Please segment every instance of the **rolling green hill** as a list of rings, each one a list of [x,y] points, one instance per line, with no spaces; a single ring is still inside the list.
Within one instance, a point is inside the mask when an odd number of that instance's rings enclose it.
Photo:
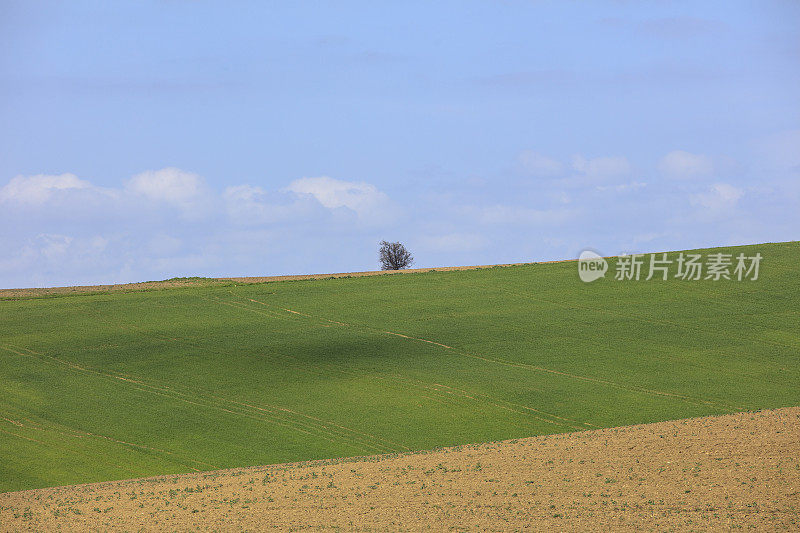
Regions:
[[[713,252],[764,256],[758,281],[614,280],[615,258],[605,279],[582,284],[574,262],[417,274],[251,284],[223,282],[160,290],[0,300],[0,491],[219,468],[402,451],[765,408],[800,405],[800,244],[795,242],[717,249]]]

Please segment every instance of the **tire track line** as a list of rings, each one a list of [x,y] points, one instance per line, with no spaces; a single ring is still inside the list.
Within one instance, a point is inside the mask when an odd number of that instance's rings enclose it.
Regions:
[[[284,411],[300,417],[307,418],[316,421],[324,427],[328,427],[326,424],[332,425],[346,431],[362,435],[370,438],[377,442],[383,441],[390,444],[394,447],[399,449],[390,451],[412,451],[409,447],[371,434],[359,431],[343,426],[331,421],[327,421],[316,417],[298,412],[285,407],[266,404],[268,406],[266,409],[258,406],[218,397],[214,397],[222,400],[262,411],[269,409]]]
[[[87,452],[82,452],[76,449],[58,446],[54,443],[50,443],[4,430],[0,428],[0,432],[34,442],[36,442],[50,448],[55,448],[61,451],[80,456],[96,458],[96,454],[92,454]],[[46,433],[53,433],[74,438],[96,437],[107,438],[108,437],[87,433],[80,435],[67,433],[53,429],[31,425],[25,425],[19,422],[4,417],[0,417],[4,420],[17,426],[23,428],[32,429]],[[135,476],[140,472],[116,463],[106,462],[106,464]],[[167,459],[172,462],[194,471],[199,472],[200,470],[174,459]],[[169,454],[171,453],[164,450],[153,449],[164,453]],[[124,443],[130,446],[139,446],[131,443]]]
[[[488,404],[490,399],[511,405],[515,404],[487,396],[485,400],[469,396],[473,394],[480,396],[486,396],[457,389],[461,391],[458,395],[446,392],[436,388],[431,383],[398,375],[375,375],[370,378],[387,382],[387,386],[396,390],[407,391],[409,386],[434,394],[434,396],[428,396],[420,392],[419,396],[452,408],[464,408],[468,405],[459,399],[465,399],[484,404]],[[292,356],[280,354],[273,355],[287,359],[297,363],[290,365],[299,370],[323,376],[329,375],[318,366],[310,367]],[[363,377],[363,374],[352,370],[343,369],[339,363],[336,367],[327,371],[355,377]],[[523,426],[516,422],[510,421],[509,423],[520,429],[529,430],[534,426],[527,425]],[[505,408],[523,415],[531,416],[528,412]],[[577,428],[568,424],[558,424],[564,427],[574,429],[587,429],[585,428]],[[524,406],[527,410],[533,409]]]
[[[466,391],[460,390],[462,396],[477,402],[483,402],[499,408],[512,411],[521,414],[526,414],[544,422],[576,430],[585,429],[589,427],[598,427],[581,422],[568,419],[547,413],[537,409],[493,398],[483,394],[471,395]],[[348,327],[360,327],[353,324],[333,320],[321,317],[317,317],[286,308],[279,308],[285,311],[293,314],[316,320],[323,320],[330,323]],[[517,405],[531,411],[547,416],[580,425],[567,424],[558,422],[538,416],[516,410],[493,402],[507,403],[510,405]],[[433,341],[411,337],[401,334],[388,331],[383,331],[364,326],[367,329],[401,337],[408,339],[430,343],[447,349],[454,350],[452,347]],[[419,382],[421,388],[438,393],[442,393],[439,390],[429,387],[429,383]],[[270,305],[257,300],[248,298],[249,301],[266,306]],[[394,379],[401,379],[397,375]],[[401,378],[407,380],[410,378]]]
[[[246,310],[253,313],[265,316],[269,316],[274,319],[289,321],[286,317],[279,314],[275,312],[266,312],[261,311],[233,302],[226,301],[219,298],[207,297],[199,297],[202,299],[223,305],[225,305],[236,308]]]
[[[107,378],[135,384],[133,388],[142,392],[153,394],[201,407],[215,409],[237,416],[241,416],[262,422],[268,421],[277,425],[336,443],[349,445],[367,453],[374,451],[382,452],[387,451],[384,447],[365,444],[355,439],[351,440],[323,430],[306,426],[305,428],[292,425],[290,421],[272,418],[262,414],[260,418],[250,414],[234,411],[218,405],[203,403],[175,395],[175,390],[172,395],[164,392],[164,389],[152,390],[158,389],[138,380],[97,371],[79,366],[49,355],[32,352],[35,354],[40,355],[78,371],[100,376]],[[35,355],[23,353],[5,346],[0,347],[19,355],[37,358]],[[192,461],[215,468],[213,465],[192,459]],[[317,433],[309,430],[316,429]]]
[[[1,429],[0,428],[0,432],[4,433],[5,434],[14,436],[22,439],[41,444],[48,447],[52,446],[52,445],[39,440],[34,438],[28,437],[11,432]]]
[[[50,428],[32,422],[27,425],[15,420],[4,417],[0,417],[1,419],[18,427],[40,431],[44,433],[52,433],[73,438],[81,438],[90,437],[108,440],[112,442],[130,447],[144,449],[177,457],[182,460],[171,459],[173,462],[199,473],[200,470],[188,464],[184,464],[185,459],[175,453],[165,450],[153,447],[120,440],[105,435],[79,430],[74,430],[80,434],[73,434]],[[193,459],[189,461],[216,469],[217,467],[211,464]],[[47,445],[47,443],[31,438],[31,440]]]
[[[381,453],[409,450],[406,446],[343,426],[331,421],[327,421],[280,406],[270,406],[266,409],[238,402],[222,397],[210,395],[204,397],[195,391],[194,395],[181,392],[174,388],[152,386],[127,375],[127,380],[149,387],[195,399],[201,399],[207,402],[209,407],[220,408],[228,412],[234,412],[219,406],[219,402],[209,400],[209,398],[235,404],[246,407],[251,410],[258,410],[271,413],[274,418],[264,418],[289,428],[295,428],[290,424],[296,424],[307,429],[315,430],[338,439],[365,452],[377,451]],[[136,326],[122,326],[118,324],[113,324],[124,329],[132,329],[145,336],[165,341],[178,342],[203,350],[202,346],[182,338],[168,337],[145,332]],[[282,417],[279,411],[308,419],[307,421],[296,420],[289,417]],[[126,379],[125,374],[117,373],[110,374],[117,379]],[[264,314],[249,308],[238,305],[232,306]],[[290,425],[277,423],[280,419]],[[336,431],[331,425],[341,429]],[[283,320],[290,320],[284,317],[279,317]],[[212,299],[202,298],[211,301]]]
[[[189,394],[164,385],[160,386],[151,385],[129,377],[119,377],[143,386],[162,391],[162,395],[176,395],[175,399],[206,407],[210,407],[234,414],[242,414],[241,412],[260,415],[262,421],[266,420],[291,429],[296,429],[313,436],[320,436],[315,431],[334,438],[348,445],[357,447],[365,451],[392,452],[409,449],[402,445],[328,421],[308,415],[280,406],[268,405],[268,407],[261,407],[210,394],[206,395],[194,394]],[[299,420],[289,417],[282,417],[282,413],[309,420]],[[203,401],[206,403],[197,403],[185,397]],[[237,407],[226,408],[224,404],[233,404]],[[257,417],[247,416],[258,421]],[[236,412],[230,409],[239,409]]]
[[[404,445],[366,433],[358,431],[336,423],[315,417],[281,406],[267,404],[266,408],[239,402],[218,396],[206,394],[205,396],[197,393],[189,394],[167,386],[158,387],[145,383],[125,374],[114,372],[113,375],[119,379],[126,379],[142,385],[190,398],[202,399],[215,408],[221,406],[220,401],[246,408],[245,410],[254,410],[271,413],[274,418],[267,418],[271,421],[282,420],[289,424],[296,424],[307,429],[315,430],[338,438],[350,446],[354,443],[368,447],[369,449],[359,448],[366,452],[377,451],[381,453],[390,452],[396,452],[410,449]],[[138,331],[144,335],[161,340],[168,340],[174,342],[180,342],[201,350],[204,348],[181,338],[165,337],[141,332],[139,327],[131,326],[131,328]],[[306,420],[295,420],[292,416],[302,418]]]
[[[587,429],[587,427],[597,427],[590,424],[576,421],[571,421],[580,426],[566,423],[562,423],[532,415],[528,412],[522,411],[508,407],[508,405],[515,405],[523,408],[527,411],[531,411],[560,420],[569,421],[569,419],[565,419],[530,407],[524,406],[503,400],[495,399],[486,395],[480,394],[473,396],[467,391],[462,390],[460,396],[476,402],[487,404],[524,415],[529,416],[548,423],[575,430]],[[453,403],[454,398],[452,393],[442,391],[430,386],[430,383],[426,382],[398,376],[394,376],[393,379],[406,386],[411,382],[414,386],[433,393],[438,396],[437,402],[447,404],[456,405],[463,408],[465,404],[457,402]],[[270,354],[296,362],[293,367],[303,371],[315,373],[319,375],[326,375],[315,367],[310,367],[298,359],[292,356],[281,354]],[[279,308],[283,311],[296,315],[312,319],[317,319],[319,318],[289,309],[283,308]],[[404,445],[379,437],[369,434],[365,434],[393,445],[398,446],[402,449],[408,450],[409,448]],[[351,327],[359,327],[354,325],[328,319],[322,319],[329,323]],[[350,376],[361,376],[361,374],[352,371],[348,371],[337,368],[336,371]],[[243,304],[235,306],[251,311],[256,311]],[[269,305],[256,300],[248,299],[248,300],[261,305],[267,306]],[[388,380],[386,376],[374,376],[375,379]],[[345,426],[339,426],[356,433],[362,433]],[[532,428],[520,426],[515,423],[514,425],[523,429],[529,430]],[[508,404],[506,405],[499,405],[493,401]],[[310,416],[301,413],[297,413],[301,416]],[[219,398],[226,401],[233,401],[222,398]],[[257,354],[261,357],[265,354]],[[321,325],[325,328],[330,326]]]
[[[631,385],[625,385],[615,382],[598,378],[593,378],[556,370],[526,363],[516,362],[495,358],[486,357],[461,351],[449,346],[439,343],[420,338],[385,331],[383,332],[413,340],[435,344],[463,356],[501,365],[532,370],[567,377],[578,380],[601,384],[624,390],[678,399],[697,405],[706,405],[729,411],[732,406],[725,405],[714,401],[693,398],[688,396]],[[733,406],[734,410],[743,410],[743,408]]]
[[[600,384],[627,391],[681,400],[696,405],[704,405],[727,411],[740,411],[745,408],[712,401],[700,399],[675,393],[631,385],[626,385],[599,378],[594,378],[534,365],[481,356],[462,351],[447,345],[426,339],[380,329],[369,326],[360,326],[370,330],[411,340],[435,345],[457,354],[490,363],[519,368],[566,377],[573,379]],[[283,308],[284,310],[307,317],[352,327],[359,327],[354,325],[330,320],[323,317],[318,317]],[[251,299],[251,301],[267,306],[270,304]]]
[[[497,399],[496,401],[501,401],[504,403],[542,414],[542,415],[552,417],[565,422],[577,423],[590,428],[599,428],[602,426],[598,426],[585,422],[583,422],[545,412],[522,404]],[[465,394],[468,392],[466,391],[440,384],[434,384],[437,386],[455,390]],[[587,428],[585,427],[575,427],[575,429],[584,430]],[[486,396],[481,393],[472,393],[478,396]]]
[[[448,350],[464,355],[469,355],[459,351],[452,347],[438,342],[380,329],[367,326],[360,326],[348,323],[311,315],[290,309],[279,307],[281,309],[293,314],[316,320],[321,320],[346,327],[367,329],[368,330],[399,337],[410,340],[423,342],[435,345]],[[526,410],[567,422],[572,424],[565,424],[546,419],[535,415],[529,415],[545,422],[575,429],[584,429],[595,426],[578,421],[551,414],[541,410],[526,406],[523,406]],[[484,394],[478,394],[483,397],[483,401],[500,408],[498,404],[491,402],[506,402],[503,400],[496,399]],[[271,305],[248,297],[249,301],[265,306],[269,307]],[[479,402],[478,397],[466,395],[469,398]],[[508,410],[508,407],[500,407]],[[463,394],[467,391],[461,391]]]

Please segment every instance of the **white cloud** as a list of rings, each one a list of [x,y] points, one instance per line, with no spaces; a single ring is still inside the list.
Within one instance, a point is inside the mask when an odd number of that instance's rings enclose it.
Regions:
[[[238,224],[247,225],[255,225],[275,223],[285,221],[305,219],[314,215],[315,210],[320,211],[325,211],[313,197],[299,198],[293,193],[269,191],[257,186],[245,184],[226,188],[222,196],[229,217]]]
[[[99,235],[89,236],[80,236],[57,233],[39,233],[21,237],[16,243],[10,242],[10,249],[6,257],[0,259],[0,282],[7,287],[27,287],[53,285],[53,279],[74,275],[82,276],[84,271],[88,273],[84,278],[71,278],[78,283],[93,283],[98,282],[92,276],[93,269],[108,261],[107,247],[109,240]]]
[[[564,166],[561,162],[530,150],[524,150],[519,156],[520,161],[525,170],[535,176],[555,176],[561,174],[564,170]]]
[[[395,207],[386,195],[371,184],[342,181],[324,177],[295,180],[284,191],[248,183],[213,192],[198,175],[175,168],[145,171],[113,188],[100,188],[71,174],[56,176],[22,176],[0,183],[0,244],[7,253],[0,260],[0,287],[131,281],[193,274],[270,273],[300,272],[309,269],[357,270],[373,263],[374,227],[392,222]],[[349,246],[347,253],[339,253],[343,246]]]
[[[742,190],[731,185],[723,183],[718,183],[711,186],[706,192],[694,194],[690,196],[690,202],[694,205],[701,206],[713,210],[729,209],[735,206],[739,200],[744,194]]]
[[[573,169],[593,179],[604,179],[625,176],[631,173],[631,166],[627,158],[620,156],[598,157],[599,158],[587,159],[580,155],[573,156],[572,165]]]
[[[38,248],[41,255],[50,260],[55,259],[64,254],[70,246],[74,239],[70,236],[55,234],[39,234],[36,240],[39,244]]]
[[[127,191],[144,196],[155,201],[161,201],[177,205],[188,206],[198,199],[203,191],[203,183],[201,178],[196,174],[172,167],[159,170],[146,171],[132,177],[125,185]]]
[[[46,175],[42,174],[31,176],[18,176],[10,180],[0,191],[0,201],[9,202],[16,202],[26,204],[43,204],[59,191],[92,189],[90,182],[78,178],[73,174],[66,173],[59,175]]]
[[[228,187],[223,191],[222,198],[225,204],[230,217],[241,222],[254,221],[262,221],[267,211],[267,207],[264,202],[266,195],[266,191],[261,187],[244,184],[235,186]]]
[[[244,185],[233,186],[226,188],[223,194],[223,198],[229,201],[236,202],[254,202],[258,201],[260,197],[264,195],[266,191],[261,187],[244,184]]]
[[[363,182],[351,182],[334,179],[326,176],[297,179],[291,182],[286,190],[299,195],[311,195],[323,206],[330,209],[346,208],[355,212],[360,216],[370,216],[380,214],[381,209],[388,204],[388,197],[373,185]]]
[[[670,178],[679,179],[688,179],[704,177],[712,175],[714,171],[714,167],[712,159],[706,155],[698,154],[693,154],[685,151],[677,150],[671,152],[662,158],[659,164],[659,168],[662,173]]]

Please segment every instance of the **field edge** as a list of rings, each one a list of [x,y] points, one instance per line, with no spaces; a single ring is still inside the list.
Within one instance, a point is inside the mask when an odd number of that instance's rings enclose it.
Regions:
[[[525,527],[535,522],[542,529],[580,530],[593,529],[636,530],[747,528],[791,530],[800,524],[800,444],[794,436],[800,431],[800,407],[780,408],[524,438],[398,454],[272,465],[0,493],[0,531],[67,528],[143,530],[185,529],[338,528],[363,531],[468,528],[498,531]]]

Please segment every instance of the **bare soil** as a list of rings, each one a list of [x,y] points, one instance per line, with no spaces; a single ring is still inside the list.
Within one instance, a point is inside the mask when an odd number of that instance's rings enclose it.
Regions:
[[[256,530],[272,529],[431,530],[717,530],[721,529],[800,530],[800,407],[787,408],[480,444],[417,453],[266,466],[0,494],[0,530]]]
[[[528,264],[540,264],[564,262],[565,261],[548,261],[539,263],[516,263],[504,264],[427,268],[409,269],[394,271],[371,271],[319,274],[297,275],[287,275],[256,277],[240,277],[181,279],[158,281],[150,281],[133,283],[83,286],[0,289],[0,299],[21,298],[27,298],[54,295],[63,295],[105,292],[127,292],[153,290],[204,285],[212,285],[216,282],[232,281],[239,283],[264,283],[268,282],[355,277],[432,272],[470,270],[523,265]]]
[[[57,287],[35,288],[0,289],[0,299],[26,298],[56,295],[67,295],[93,293],[122,292],[130,292],[154,290],[212,284],[216,280],[212,279],[207,281],[181,280],[150,281],[133,283],[102,285]]]
[[[457,271],[481,269],[524,265],[531,264],[545,264],[563,261],[549,261],[538,263],[516,263],[489,265],[459,266],[447,267],[423,268],[409,269],[390,271],[385,270],[342,273],[299,275],[291,275],[264,277],[240,277],[218,278],[224,280],[228,280],[245,283],[260,283],[276,281],[288,281],[310,279],[324,279],[348,277],[358,277],[382,275],[411,274],[416,273]]]

